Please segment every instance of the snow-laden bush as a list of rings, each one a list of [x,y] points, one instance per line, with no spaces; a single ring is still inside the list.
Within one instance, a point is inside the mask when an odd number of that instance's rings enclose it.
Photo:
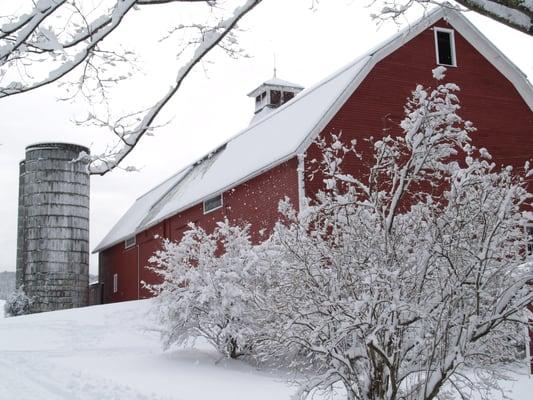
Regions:
[[[243,230],[222,223],[211,236],[195,227],[179,244],[167,244],[155,259],[166,281],[157,291],[169,342],[184,342],[189,335],[206,337],[228,356],[227,343],[237,343],[238,349],[247,347],[257,359],[286,363],[310,378],[302,383],[300,394],[303,398],[316,390],[344,386],[348,400],[446,399],[458,394],[460,398],[470,398],[472,389],[484,396],[505,372],[505,363],[516,358],[525,341],[526,306],[533,301],[533,294],[527,281],[533,281],[533,263],[525,261],[524,221],[533,216],[522,211],[532,199],[526,188],[526,177],[533,175],[527,164],[524,175],[516,175],[511,168],[497,169],[485,149],[476,150],[470,143],[471,124],[459,118],[455,84],[442,84],[432,90],[418,86],[406,106],[406,117],[402,123],[403,135],[372,142],[373,155],[356,154],[355,143],[345,144],[338,135],[317,141],[324,158],[316,164],[315,179],[324,179],[325,189],[298,212],[286,200],[280,203],[281,218],[268,241],[253,247]],[[341,168],[348,157],[371,160],[369,169],[354,177]]]
[[[30,313],[30,308],[32,301],[30,297],[25,294],[23,286],[20,286],[16,291],[9,295],[4,305],[4,313],[7,317],[24,315]]]
[[[464,123],[456,113],[459,107],[454,92],[459,88],[448,83],[430,91],[418,86],[406,108],[406,117],[401,125],[405,135],[398,137],[386,137],[374,143],[374,160],[366,178],[351,175],[341,169],[345,158],[357,155],[352,144],[346,145],[337,137],[319,141],[324,157],[317,170],[327,187],[308,208],[298,213],[288,204],[281,204],[281,211],[290,223],[279,223],[266,246],[270,249],[269,258],[262,260],[265,279],[270,282],[266,312],[279,316],[274,326],[264,328],[270,335],[257,350],[264,357],[293,349],[306,356],[291,359],[291,365],[302,371],[314,370],[315,374],[301,387],[303,397],[317,389],[327,389],[342,383],[349,399],[443,399],[457,391],[469,399],[471,389],[483,394],[505,370],[504,362],[518,358],[525,341],[526,306],[533,300],[531,288],[526,282],[533,280],[533,263],[524,261],[524,224],[527,214],[521,211],[531,200],[525,177],[532,174],[527,164],[525,176],[515,175],[511,168],[497,169],[485,149],[477,150],[469,144],[470,123]]]
[[[253,298],[261,283],[255,267],[256,262],[249,235],[249,228],[231,227],[227,221],[218,224],[211,234],[192,224],[190,230],[186,232],[180,243],[164,242],[163,250],[156,253],[151,260],[155,271],[163,277],[163,283],[149,287],[157,296],[156,302],[162,325],[166,327],[163,336],[164,342],[167,347],[174,343],[181,344],[198,337],[204,337],[226,356],[235,358],[249,352],[255,324],[253,316]]]

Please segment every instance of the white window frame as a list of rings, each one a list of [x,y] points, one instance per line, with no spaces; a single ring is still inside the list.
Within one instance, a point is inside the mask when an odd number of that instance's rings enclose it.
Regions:
[[[128,249],[135,246],[136,244],[136,235],[132,235],[134,236],[129,237],[124,240],[124,248],[127,249]]]
[[[268,104],[269,104],[270,98],[269,90],[267,90],[260,92],[259,96],[256,96],[255,106],[255,113],[257,113],[261,110]],[[258,103],[257,98],[258,97],[260,97],[260,101]]]
[[[434,42],[435,48],[436,64],[448,67],[457,67],[457,59],[455,41],[454,34],[454,30],[452,29],[438,27],[434,27]],[[445,32],[450,34],[451,53],[452,59],[452,64],[443,64],[439,62],[438,38],[438,32]]]
[[[118,275],[116,272],[113,276],[113,293],[117,293],[118,291]]]
[[[223,203],[224,201],[223,197],[223,193],[221,193],[214,196],[212,196],[207,199],[203,201],[203,213],[204,215],[210,213],[219,209],[223,207]],[[220,205],[214,208],[207,210],[206,209],[206,202],[215,199],[213,198],[220,197]]]

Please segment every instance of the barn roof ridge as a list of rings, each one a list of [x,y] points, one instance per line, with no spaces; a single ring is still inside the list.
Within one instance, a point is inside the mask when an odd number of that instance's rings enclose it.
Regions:
[[[322,130],[379,61],[413,38],[443,17],[470,42],[474,42],[479,46],[478,50],[512,83],[533,111],[533,90],[524,73],[519,69],[458,11],[447,8],[435,8],[418,20],[302,92],[291,100],[237,133],[215,148],[169,177],[141,196],[136,201],[94,249],[93,253],[106,249],[137,233],[141,232],[172,216],[201,202],[217,193],[221,193],[246,181],[304,152],[318,134]],[[231,163],[231,156],[225,153],[238,153],[250,143],[261,138],[266,126],[274,125],[269,132],[278,129],[291,130],[290,124],[298,115],[298,110],[301,106],[314,107],[312,111],[318,114],[310,123],[299,121],[299,132],[293,138],[281,137],[286,145],[283,149],[276,148],[270,143],[265,143],[271,153],[270,158],[258,161],[253,165],[247,165],[242,168],[242,172],[232,171],[239,168]],[[217,156],[231,172],[221,180],[219,172],[208,169],[200,173],[200,168],[212,153],[225,146]],[[205,175],[210,175],[205,181],[199,182],[193,187],[185,187],[193,178],[203,179]],[[314,96],[319,98],[313,103],[305,105]]]

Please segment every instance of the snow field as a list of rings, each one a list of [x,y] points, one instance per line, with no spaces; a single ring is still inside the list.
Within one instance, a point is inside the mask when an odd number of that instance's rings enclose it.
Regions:
[[[293,390],[280,375],[260,371],[241,362],[222,359],[210,346],[199,342],[194,348],[163,351],[149,311],[150,300],[145,300],[2,319],[0,325],[0,400],[125,400],[218,399],[289,399]]]
[[[198,343],[193,347],[162,351],[156,326],[150,311],[150,299],[2,319],[0,323],[0,400],[231,400],[285,400],[289,400],[295,388],[286,383],[287,376],[280,372],[262,371],[243,362],[223,359],[207,343]],[[533,379],[527,376],[517,376],[518,381],[506,383],[506,388],[512,391],[511,398],[518,400],[530,400],[533,392]],[[0,304],[3,312],[3,300]],[[499,394],[493,399],[500,399]]]

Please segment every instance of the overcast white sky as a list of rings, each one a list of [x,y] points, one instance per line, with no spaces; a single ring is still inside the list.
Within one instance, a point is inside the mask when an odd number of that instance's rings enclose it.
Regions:
[[[320,1],[317,10],[310,10],[311,0],[267,0],[240,24],[244,30],[239,37],[250,58],[232,59],[217,51],[190,76],[175,99],[167,107],[161,122],[172,118],[170,124],[156,131],[155,136],[145,138],[126,161],[126,165],[134,165],[142,169],[136,173],[117,171],[104,176],[91,177],[91,249],[97,244],[138,196],[230,137],[248,124],[253,112],[253,101],[245,95],[272,75],[274,51],[277,59],[278,77],[308,86],[320,80],[396,32],[399,28],[391,23],[379,27],[369,18],[370,11],[363,6],[368,1],[338,0]],[[18,163],[24,156],[24,147],[35,142],[58,141],[78,143],[99,149],[111,140],[111,133],[94,128],[80,128],[70,121],[83,116],[83,105],[55,101],[59,92],[56,87],[49,87],[0,101],[0,270],[15,270],[18,179]],[[176,8],[165,7],[147,15],[140,12],[125,21],[116,39],[139,52],[147,75],[132,84],[121,98],[125,108],[136,109],[146,105],[146,96],[166,91],[166,84],[176,70],[176,63],[169,53],[161,54],[153,40],[175,22]],[[473,13],[467,13],[473,23],[531,78],[533,74],[533,39]],[[91,256],[91,273],[97,273],[97,257]]]

